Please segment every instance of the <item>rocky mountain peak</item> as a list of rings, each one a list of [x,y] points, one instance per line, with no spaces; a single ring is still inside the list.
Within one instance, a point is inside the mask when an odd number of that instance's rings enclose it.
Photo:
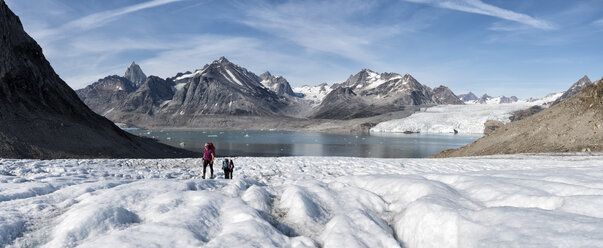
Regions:
[[[214,63],[224,64],[228,64],[232,63],[225,57],[223,56],[218,59],[219,60],[214,61]]]
[[[265,72],[258,76],[263,80],[264,80],[268,79],[272,77],[272,74],[268,71]]]
[[[439,104],[452,104],[461,105],[465,103],[459,99],[448,87],[441,85],[433,90],[435,98]]]
[[[142,70],[139,65],[134,62],[133,61],[131,65],[130,66],[126,71],[123,77],[129,80],[133,83],[135,87],[138,87],[144,83],[147,77]]]
[[[470,91],[470,92],[466,94],[462,94],[458,96],[460,100],[464,101],[462,102],[473,101],[478,101],[479,99],[475,94]]]
[[[260,83],[277,94],[279,96],[285,96],[285,95],[297,97],[297,94],[294,93],[289,83],[284,77],[280,76],[274,76],[267,71],[259,76],[259,77],[262,81]]]
[[[578,93],[584,89],[589,85],[593,83],[591,81],[586,75],[580,79],[575,83],[567,90],[557,99],[554,101],[552,105],[555,105],[569,98]]]

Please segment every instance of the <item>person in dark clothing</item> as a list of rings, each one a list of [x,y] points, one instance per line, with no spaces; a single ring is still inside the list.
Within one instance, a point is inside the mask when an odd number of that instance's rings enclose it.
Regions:
[[[227,179],[232,179],[232,174],[234,166],[234,165],[233,161],[226,158],[223,162],[222,169],[223,167],[224,173],[224,178]]]
[[[205,179],[206,171],[207,166],[209,165],[210,169],[210,178],[213,178],[213,166],[214,156],[215,158],[214,152],[210,148],[208,143],[206,143],[204,148],[203,155],[203,174],[202,178]]]

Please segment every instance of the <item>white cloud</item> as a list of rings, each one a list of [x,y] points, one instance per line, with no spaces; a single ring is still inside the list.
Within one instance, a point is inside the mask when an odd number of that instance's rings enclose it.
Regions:
[[[57,28],[39,30],[33,34],[36,38],[45,40],[46,41],[63,38],[61,36],[68,32],[76,31],[89,30],[102,26],[127,14],[142,10],[167,4],[175,2],[179,2],[184,0],[152,0],[150,1],[128,6],[121,8],[104,11],[92,14],[86,16],[69,22]]]
[[[603,27],[603,18],[598,20],[597,20],[593,22],[594,25],[601,26]]]
[[[329,53],[357,61],[369,61],[378,59],[377,55],[371,51],[377,41],[398,34],[400,29],[396,27],[373,27],[365,25],[354,25],[354,18],[360,17],[373,7],[374,3],[370,1],[325,1],[309,3],[292,1],[276,5],[256,1],[240,7],[247,15],[240,21],[251,27],[289,41],[306,49],[310,52]]]
[[[546,30],[551,30],[556,28],[548,22],[532,17],[528,15],[501,8],[485,3],[480,0],[404,0],[404,1],[416,3],[427,4],[441,8],[449,9],[453,10],[484,15],[495,17],[528,25],[535,28]]]

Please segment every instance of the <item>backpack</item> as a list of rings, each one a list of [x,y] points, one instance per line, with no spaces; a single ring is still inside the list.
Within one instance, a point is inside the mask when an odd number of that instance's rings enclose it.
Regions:
[[[229,162],[223,161],[222,168],[222,169],[227,170],[225,169],[229,169]]]

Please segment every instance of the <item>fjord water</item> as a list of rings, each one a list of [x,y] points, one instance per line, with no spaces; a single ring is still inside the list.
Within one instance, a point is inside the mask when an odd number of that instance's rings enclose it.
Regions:
[[[448,135],[426,134],[376,134],[370,136],[354,135],[342,135],[319,133],[280,131],[210,131],[188,130],[152,130],[134,129],[129,131],[136,135],[154,138],[164,143],[194,151],[200,151],[206,142],[212,142],[216,147],[216,155],[222,157],[249,156],[268,157],[291,156],[334,156],[357,157],[394,158],[420,158],[435,154],[443,150],[457,148],[472,142],[481,136],[477,135]]]

